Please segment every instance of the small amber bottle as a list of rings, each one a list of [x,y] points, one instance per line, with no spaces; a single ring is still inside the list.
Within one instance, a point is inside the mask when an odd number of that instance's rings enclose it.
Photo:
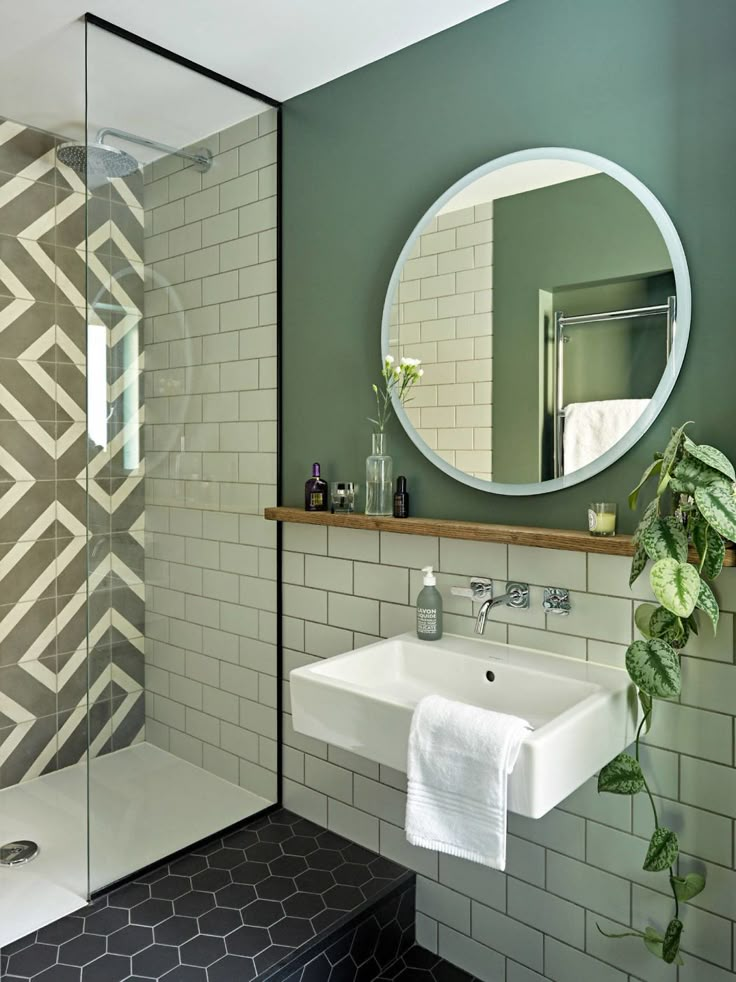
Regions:
[[[396,490],[393,501],[393,514],[395,518],[409,518],[409,495],[407,489],[407,480],[405,476],[398,476]]]
[[[328,508],[328,484],[320,477],[320,464],[316,462],[312,466],[312,477],[305,484],[305,510],[314,512],[317,511],[326,511]]]

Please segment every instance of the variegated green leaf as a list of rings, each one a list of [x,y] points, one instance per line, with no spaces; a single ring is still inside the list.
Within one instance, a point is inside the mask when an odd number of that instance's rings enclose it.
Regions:
[[[633,535],[633,542],[635,546],[640,543],[642,535],[651,522],[658,516],[659,510],[659,499],[655,498],[647,505],[640,521]]]
[[[644,777],[638,761],[627,753],[621,753],[600,771],[597,788],[599,793],[603,792],[626,795],[634,795],[644,788]]]
[[[701,518],[692,524],[692,530],[693,542],[700,558],[700,569],[701,575],[711,580],[715,579],[721,572],[725,556],[726,547],[725,542],[720,534],[709,526],[705,520]]]
[[[700,590],[696,606],[705,612],[712,624],[714,634],[716,633],[719,619],[719,605],[711,589],[705,581],[701,579],[700,584]]]
[[[664,558],[656,562],[652,568],[650,575],[650,584],[656,597],[662,605],[680,617],[688,617],[693,611],[699,594],[700,584],[700,577],[696,569],[686,562],[680,562],[672,558]]]
[[[688,421],[676,430],[673,430],[671,438],[665,449],[662,460],[662,465],[657,493],[659,495],[665,491],[669,482],[670,472],[676,462],[681,451],[682,444],[685,428],[693,421]]]
[[[671,517],[655,519],[642,534],[641,541],[649,557],[655,561],[667,557],[671,557],[681,562],[685,562],[687,558],[688,548],[687,536],[681,522]]]
[[[643,545],[639,542],[636,546],[630,570],[629,585],[631,588],[645,568],[648,561],[648,555]]]
[[[644,732],[648,733],[651,727],[653,710],[653,701],[651,696],[650,696],[641,689],[638,689],[638,695],[640,704],[645,721]]]
[[[658,458],[653,461],[645,471],[638,485],[630,492],[628,501],[631,510],[635,510],[637,504],[639,493],[644,485],[652,475],[660,473],[662,466],[662,459]]]
[[[673,491],[692,495],[697,487],[702,487],[723,479],[721,474],[700,461],[686,455],[677,464],[672,470],[671,475],[670,486]]]
[[[683,923],[677,918],[673,918],[668,925],[663,942],[663,959],[666,963],[670,964],[674,962],[678,955],[681,935],[683,930]]]
[[[643,870],[654,872],[662,871],[674,865],[679,852],[679,844],[675,833],[663,827],[659,827],[654,832],[651,838],[643,866]]]
[[[697,506],[706,522],[714,529],[727,539],[731,541],[736,541],[736,498],[733,485],[724,481],[695,489],[695,499]]]
[[[694,873],[688,873],[684,877],[678,876],[672,876],[670,879],[675,894],[680,902],[687,902],[702,892],[705,887],[705,877],[700,874]]]
[[[650,630],[650,620],[655,610],[659,609],[656,605],[649,603],[642,603],[636,609],[634,615],[635,625],[642,635],[648,638],[652,636]]]
[[[650,696],[661,698],[671,698],[680,694],[681,688],[681,675],[679,658],[675,650],[666,642],[655,638],[644,641],[635,641],[626,652],[626,668],[633,682]]]
[[[646,947],[651,954],[663,960],[664,960],[663,947],[663,941],[662,937],[651,929],[647,928],[652,933],[643,936],[643,941]],[[675,965],[680,966],[684,964],[682,956],[678,953],[674,961]]]
[[[689,634],[689,630],[682,620],[666,608],[659,605],[652,614],[649,621],[649,636],[663,640],[670,644],[675,648],[681,648],[686,644]]]
[[[683,444],[685,451],[691,458],[695,458],[709,467],[716,470],[727,477],[732,482],[736,481],[736,474],[732,463],[721,451],[714,447],[707,445],[697,445],[685,435]]]

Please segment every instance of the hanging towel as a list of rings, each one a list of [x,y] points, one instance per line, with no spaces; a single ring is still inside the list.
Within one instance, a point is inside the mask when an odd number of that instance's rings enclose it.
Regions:
[[[565,410],[563,452],[564,472],[568,474],[595,460],[619,441],[634,424],[651,401],[647,399],[622,399],[568,404]]]
[[[516,761],[522,741],[531,728],[525,720],[432,695],[420,700],[413,714],[408,747],[408,793],[406,813],[406,837],[411,844],[454,855],[501,870],[506,866],[507,779]]]

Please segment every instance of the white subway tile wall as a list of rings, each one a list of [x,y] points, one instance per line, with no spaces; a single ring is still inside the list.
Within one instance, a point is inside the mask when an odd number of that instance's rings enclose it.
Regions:
[[[262,509],[276,499],[276,154],[275,111],[269,110],[203,141],[214,155],[211,169],[202,175],[171,156],[147,167],[144,197],[146,220],[146,444],[150,454],[147,489],[150,513],[145,542],[149,638],[146,655],[150,681],[146,705],[146,735],[150,741],[270,800],[277,795],[276,528],[262,518]]]
[[[411,420],[422,439],[446,461],[480,478],[492,479],[492,327],[493,235],[492,202],[440,214],[428,224],[403,269],[397,298],[392,311],[392,334],[391,349],[395,357],[421,358],[424,375],[407,408]]]
[[[677,970],[654,959],[637,940],[609,941],[596,930],[620,931],[652,923],[663,930],[671,913],[666,877],[641,870],[652,823],[648,800],[597,794],[594,778],[539,821],[510,814],[507,874],[408,845],[403,832],[406,776],[294,732],[291,722],[288,675],[292,668],[413,628],[418,566],[434,562],[446,609],[446,630],[470,635],[474,625],[472,601],[449,597],[449,587],[477,575],[527,579],[537,608],[542,587],[552,585],[573,589],[573,612],[566,619],[528,610],[528,621],[504,607],[494,610],[485,636],[515,644],[542,647],[573,657],[622,666],[627,643],[632,639],[634,598],[628,587],[628,562],[618,558],[364,531],[284,525],[284,566],[299,583],[284,595],[284,805],[417,871],[417,929],[419,942],[487,982],[633,982],[677,979]],[[714,640],[705,624],[685,659],[682,698],[656,704],[654,726],[642,750],[664,823],[678,833],[681,845],[680,872],[706,871],[708,889],[681,909],[685,966],[679,970],[679,982],[724,982],[735,977],[733,930],[736,917],[734,719],[736,708],[733,619],[736,608],[736,569],[726,569],[715,590],[724,606],[722,629]],[[645,583],[635,593],[647,596]]]

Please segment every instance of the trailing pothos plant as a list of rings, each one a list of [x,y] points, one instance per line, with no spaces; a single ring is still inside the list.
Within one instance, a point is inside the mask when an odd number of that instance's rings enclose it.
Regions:
[[[640,762],[640,738],[652,725],[658,699],[675,699],[681,692],[680,654],[692,634],[698,635],[697,612],[704,614],[716,632],[720,610],[710,585],[722,570],[727,540],[736,541],[736,475],[732,463],[716,447],[695,444],[684,432],[689,422],[675,430],[664,452],[657,455],[628,499],[631,509],[636,509],[640,491],[653,478],[657,479],[656,495],[647,505],[634,536],[635,551],[630,574],[631,587],[651,560],[650,584],[658,604],[642,603],[635,612],[635,625],[643,637],[631,644],[626,653],[626,668],[637,689],[642,711],[632,754],[621,753],[600,771],[598,792],[631,795],[645,792],[651,806],[654,828],[642,867],[646,871],[667,873],[675,910],[663,934],[650,926],[610,935],[598,928],[609,937],[639,937],[652,954],[669,963],[682,964],[680,945],[683,928],[679,907],[703,891],[706,879],[698,873],[676,874],[679,849],[676,833],[660,823],[656,804]],[[692,563],[688,561],[692,546],[696,558]]]

